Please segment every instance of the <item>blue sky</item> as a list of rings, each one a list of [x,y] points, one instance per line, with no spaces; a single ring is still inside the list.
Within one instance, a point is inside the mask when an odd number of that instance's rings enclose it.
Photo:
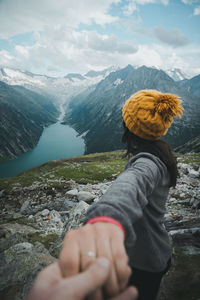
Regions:
[[[157,67],[166,70],[174,68],[179,68],[189,76],[194,76],[200,73],[200,0],[80,0],[56,0],[0,0],[0,67],[6,67],[17,68],[51,76],[63,76],[70,72],[84,73],[91,69],[100,70],[113,65],[123,67],[129,64],[136,66],[144,65]]]

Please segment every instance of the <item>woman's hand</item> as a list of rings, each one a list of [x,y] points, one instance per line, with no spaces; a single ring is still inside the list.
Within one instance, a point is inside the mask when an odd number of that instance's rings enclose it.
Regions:
[[[61,271],[57,262],[50,265],[44,269],[39,273],[31,290],[26,300],[78,300],[83,300],[88,295],[96,289],[102,286],[105,282],[108,276],[110,267],[109,261],[103,258],[100,258],[93,263],[87,270],[82,273],[72,277],[66,279],[62,277]],[[120,295],[109,300],[132,300],[136,299],[137,293],[136,289],[133,287],[129,287]]]
[[[87,269],[90,264],[93,263],[96,257],[106,257],[109,261],[111,265],[110,271],[108,277],[102,290],[97,291],[92,295],[90,299],[96,299],[94,300],[104,299],[104,296],[108,297],[114,297],[124,290],[127,285],[131,270],[128,264],[128,257],[125,250],[124,243],[124,236],[122,230],[117,226],[110,223],[98,222],[93,224],[89,224],[67,233],[64,239],[63,246],[59,259],[59,263],[63,277],[67,278],[77,274]],[[93,252],[96,256],[92,256]]]

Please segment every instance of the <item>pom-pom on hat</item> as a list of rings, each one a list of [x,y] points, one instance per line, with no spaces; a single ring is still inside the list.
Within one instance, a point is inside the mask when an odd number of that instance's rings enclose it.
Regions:
[[[142,138],[148,140],[157,140],[161,137],[165,135],[173,120],[173,117],[178,116],[180,119],[182,112],[183,108],[180,103],[182,103],[178,96],[171,94],[165,94],[155,90],[141,90],[130,97],[126,102],[122,110],[122,113],[125,124],[129,131]]]

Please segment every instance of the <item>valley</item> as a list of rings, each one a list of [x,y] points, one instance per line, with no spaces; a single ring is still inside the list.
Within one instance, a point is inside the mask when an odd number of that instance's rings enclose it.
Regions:
[[[146,67],[134,67],[130,65],[122,69],[114,67],[99,72],[91,71],[84,75],[73,73],[68,74],[64,77],[56,78],[39,75],[23,71],[5,68],[0,70],[0,101],[1,109],[0,132],[1,136],[0,151],[0,160],[12,159],[32,149],[36,146],[43,131],[46,127],[58,121],[72,127],[85,140],[85,153],[91,153],[123,149],[123,144],[121,143],[122,127],[121,109],[125,101],[135,92],[141,89],[155,89],[176,94],[183,100],[184,113],[182,119],[176,119],[172,125],[164,139],[175,149],[198,137],[200,133],[200,128],[199,121],[200,117],[199,76],[189,79],[184,74],[181,70],[176,69],[165,72],[159,69]],[[194,148],[195,153],[199,151],[199,142]],[[190,151],[190,145],[186,151]]]

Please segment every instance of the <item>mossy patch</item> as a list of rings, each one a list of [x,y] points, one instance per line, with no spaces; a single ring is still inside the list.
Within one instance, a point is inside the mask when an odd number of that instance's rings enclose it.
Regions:
[[[15,177],[5,178],[0,178],[0,190],[3,189],[6,193],[10,193],[17,184],[19,190],[24,187],[31,186],[35,182],[48,185],[50,187],[60,188],[62,189],[65,184],[64,182],[60,182],[57,180],[62,179],[65,181],[72,179],[78,183],[97,183],[101,182],[105,180],[110,180],[122,172],[127,161],[127,158],[122,158],[125,152],[121,150],[109,152],[101,153],[97,153],[66,159],[64,159],[48,162],[36,167],[29,170]],[[179,157],[179,162],[188,163],[194,165],[200,165],[200,153],[195,153],[193,154],[177,154],[178,159]]]
[[[190,153],[184,154],[176,153],[177,158],[178,156],[179,162],[193,165],[197,165],[200,166],[200,153]]]
[[[36,242],[39,242],[44,245],[45,248],[48,249],[53,245],[58,238],[59,237],[58,234],[53,233],[51,234],[43,235],[36,233],[30,233],[28,236],[28,241],[33,244]]]
[[[31,169],[15,177],[5,178],[0,179],[0,189],[2,189],[6,192],[10,193],[17,183],[18,188],[32,185],[36,181],[42,184],[46,184],[51,187],[56,187],[65,184],[61,182],[55,182],[59,179],[68,180],[73,180],[79,183],[96,183],[100,182],[104,180],[108,180],[112,179],[113,175],[117,175],[122,172],[127,159],[123,158],[124,151],[117,151],[102,153],[97,153],[68,159],[64,159],[55,161],[48,162],[37,167]]]

